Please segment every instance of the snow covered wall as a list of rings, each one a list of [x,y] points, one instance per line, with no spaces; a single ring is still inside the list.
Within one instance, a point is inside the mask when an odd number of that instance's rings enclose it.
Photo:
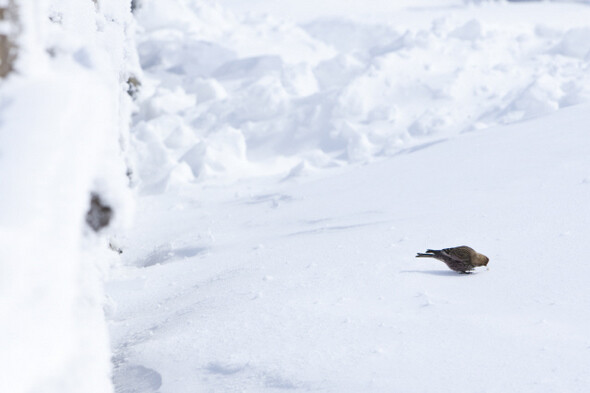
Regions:
[[[8,2],[2,5],[16,5],[19,24],[16,46],[17,54],[13,72],[0,82],[0,371],[0,391],[13,393],[40,392],[78,393],[111,391],[109,344],[104,320],[102,279],[113,252],[108,250],[108,233],[128,220],[132,202],[127,192],[126,166],[123,157],[126,147],[131,104],[127,91],[127,79],[134,62],[133,25],[129,1],[109,0],[36,0]],[[110,212],[110,224],[97,233],[86,224],[92,193],[99,196],[104,212]]]

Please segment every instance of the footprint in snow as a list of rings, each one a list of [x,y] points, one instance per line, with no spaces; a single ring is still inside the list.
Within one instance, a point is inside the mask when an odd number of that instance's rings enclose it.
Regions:
[[[124,365],[114,369],[112,378],[115,389],[115,393],[157,393],[162,384],[162,379],[161,374],[154,370],[140,365]]]
[[[225,375],[231,375],[236,374],[246,369],[247,364],[241,365],[237,364],[223,364],[219,362],[210,362],[205,368],[208,372],[212,374]]]

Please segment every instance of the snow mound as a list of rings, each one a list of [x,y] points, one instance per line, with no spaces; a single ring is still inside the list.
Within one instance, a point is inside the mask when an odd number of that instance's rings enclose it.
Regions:
[[[590,56],[590,27],[588,28],[575,28],[567,31],[567,32],[556,46],[555,49],[555,53],[576,58],[589,60]]]
[[[188,163],[197,181],[261,175],[260,170],[271,162],[275,174],[285,176],[297,167],[305,156],[320,151],[328,158],[320,163],[321,167],[365,162],[395,154],[404,148],[469,131],[544,115],[563,107],[588,101],[590,94],[589,58],[590,26],[567,29],[536,23],[502,21],[502,12],[527,11],[508,4],[469,9],[469,17],[455,15],[452,8],[432,16],[430,23],[408,24],[364,21],[352,18],[325,17],[302,23],[281,21],[270,16],[236,15],[217,4],[184,0],[174,0],[162,16],[155,2],[146,1],[137,18],[145,31],[140,42],[141,61],[152,87],[145,90],[135,124],[139,153],[135,159],[140,174],[135,180],[147,187],[165,182],[176,166]],[[183,130],[171,148],[162,138],[142,138],[147,128],[157,135],[171,131],[161,117],[175,116],[175,129]],[[241,149],[221,149],[216,145],[229,126]],[[161,162],[157,171],[144,170],[141,166],[153,166],[146,157],[155,157]],[[588,12],[587,7],[562,8],[568,12]]]

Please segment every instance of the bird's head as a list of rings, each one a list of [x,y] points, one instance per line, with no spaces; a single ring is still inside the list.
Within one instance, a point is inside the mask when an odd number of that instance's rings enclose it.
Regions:
[[[487,256],[480,254],[478,254],[477,259],[477,266],[487,266],[488,262],[489,262],[489,258]]]

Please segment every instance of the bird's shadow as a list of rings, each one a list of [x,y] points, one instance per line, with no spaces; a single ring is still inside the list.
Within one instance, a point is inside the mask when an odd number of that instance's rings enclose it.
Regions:
[[[400,273],[417,273],[433,275],[440,276],[468,276],[472,274],[461,274],[453,271],[447,270],[402,270],[404,271],[400,271]]]

